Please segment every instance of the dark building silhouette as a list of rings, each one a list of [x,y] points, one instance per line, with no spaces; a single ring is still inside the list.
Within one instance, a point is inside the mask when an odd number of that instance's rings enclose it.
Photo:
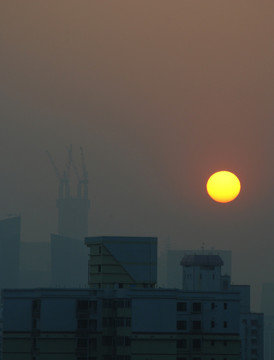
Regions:
[[[56,287],[86,287],[88,284],[88,250],[83,241],[69,237],[63,236],[56,234],[51,234],[51,286]]]
[[[21,217],[12,215],[0,220],[0,289],[7,288],[18,287],[19,283],[19,264],[20,242],[21,221]]]
[[[26,288],[39,287],[49,287],[51,279],[50,278],[50,242],[27,241],[29,242],[21,242],[20,249],[20,287]]]

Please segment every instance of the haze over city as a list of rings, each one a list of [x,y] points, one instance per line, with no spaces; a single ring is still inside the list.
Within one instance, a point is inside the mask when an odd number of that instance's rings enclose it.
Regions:
[[[22,217],[22,241],[49,241],[49,234],[57,229],[57,212],[55,204],[58,188],[58,182],[46,155],[45,149],[51,152],[59,169],[63,170],[66,159],[66,146],[72,143],[79,161],[79,145],[84,148],[89,175],[89,191],[91,203],[89,226],[90,235],[158,236],[160,253],[168,247],[179,249],[198,249],[202,247],[232,250],[232,278],[235,283],[251,284],[252,307],[259,311],[261,286],[262,282],[273,282],[274,185],[274,107],[273,102],[274,84],[273,3],[253,1],[230,2],[216,1],[145,1],[127,2],[77,1],[65,0],[40,2],[15,0],[0,3],[0,34],[1,64],[0,68],[1,164],[1,214],[20,213]],[[228,204],[219,204],[212,201],[206,193],[206,181],[213,172],[224,169],[234,172],[240,179],[242,188],[239,198]]]

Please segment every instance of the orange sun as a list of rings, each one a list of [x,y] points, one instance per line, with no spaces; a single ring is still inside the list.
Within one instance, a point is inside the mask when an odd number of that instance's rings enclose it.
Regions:
[[[214,200],[218,202],[225,203],[229,202],[235,199],[239,194],[241,189],[241,185],[239,180],[237,176],[232,173],[228,171],[220,171],[215,173],[208,179],[206,187],[207,187],[207,191],[210,197]]]

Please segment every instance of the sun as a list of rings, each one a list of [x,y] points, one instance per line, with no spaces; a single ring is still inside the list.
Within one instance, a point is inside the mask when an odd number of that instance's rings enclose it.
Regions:
[[[210,197],[217,202],[225,203],[233,201],[239,194],[241,189],[241,184],[237,176],[231,172],[227,171],[219,171],[210,176],[207,182],[207,191]]]

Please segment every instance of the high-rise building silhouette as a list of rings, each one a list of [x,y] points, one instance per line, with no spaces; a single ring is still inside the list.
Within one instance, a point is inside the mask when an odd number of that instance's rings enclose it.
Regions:
[[[81,175],[80,175],[72,157],[72,148],[71,145],[68,149],[68,157],[65,168],[62,175],[60,173],[51,155],[48,153],[49,158],[57,176],[59,183],[58,199],[56,203],[58,211],[58,234],[64,236],[80,239],[84,239],[88,234],[88,214],[90,206],[90,202],[88,196],[88,174],[85,162],[84,153],[82,148],[80,148],[81,162]],[[77,190],[73,194],[71,187],[72,180],[71,179],[71,168],[73,168],[77,181]]]
[[[59,184],[58,198],[56,202],[58,213],[58,229],[57,234],[51,234],[50,240],[51,248],[51,285],[55,287],[76,287],[80,286],[82,287],[87,285],[87,264],[88,252],[84,244],[84,239],[88,234],[88,215],[90,206],[90,202],[88,196],[88,174],[85,161],[83,149],[80,147],[81,167],[81,174],[79,174],[78,169],[72,157],[72,146],[67,148],[68,157],[62,176],[60,173],[51,155],[48,153],[49,158],[57,176]],[[73,193],[72,189],[72,170],[74,173],[74,177],[76,177],[77,187]]]

